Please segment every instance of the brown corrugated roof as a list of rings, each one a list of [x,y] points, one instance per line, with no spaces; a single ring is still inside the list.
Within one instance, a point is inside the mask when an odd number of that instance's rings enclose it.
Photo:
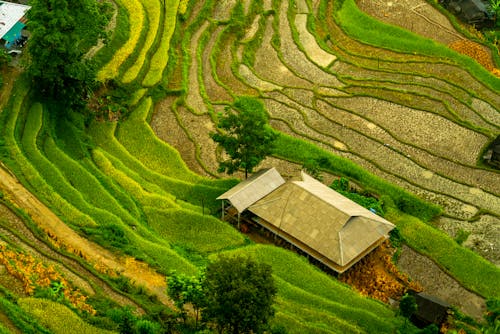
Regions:
[[[387,238],[394,225],[304,173],[302,173],[302,181],[295,181],[284,183],[277,187],[267,187],[268,193],[247,206],[249,210],[267,222],[268,226],[273,226],[273,231],[286,237],[305,250],[312,249],[315,257],[324,258],[337,264],[333,269],[342,272],[350,267],[380,243]],[[237,196],[246,198],[243,193],[253,191],[248,186],[238,187]],[[226,196],[234,206],[231,196]]]
[[[255,173],[250,177],[237,185],[218,197],[217,199],[225,199],[230,201],[231,203],[240,213],[247,209],[248,207],[285,183],[285,181],[274,167],[270,169],[265,169]]]

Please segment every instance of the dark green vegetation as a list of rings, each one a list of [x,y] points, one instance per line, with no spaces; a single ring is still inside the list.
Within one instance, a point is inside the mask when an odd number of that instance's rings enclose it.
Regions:
[[[417,312],[418,306],[416,302],[415,297],[411,295],[406,294],[400,299],[399,310],[400,314],[407,319],[408,319],[414,314]],[[405,324],[406,326],[406,322],[405,320]]]
[[[229,159],[219,162],[219,172],[226,172],[231,175],[236,171],[241,168],[245,171],[245,179],[264,158],[272,153],[275,141],[278,135],[268,126],[268,117],[266,111],[262,102],[257,99],[249,97],[238,97],[232,107],[236,109],[236,113],[229,107],[225,108],[225,114],[218,114],[218,120],[217,127],[222,129],[222,133],[215,133],[211,134],[212,139],[222,146]]]
[[[31,34],[28,44],[30,59],[27,72],[32,76],[33,84],[40,98],[49,98],[60,102],[67,107],[76,106],[82,106],[94,84],[96,73],[91,61],[83,57],[90,47],[96,44],[98,39],[104,36],[104,28],[109,18],[105,15],[110,12],[109,2],[100,3],[93,0],[70,1],[62,0],[30,0],[31,9],[28,13],[28,28]]]
[[[275,157],[300,164],[311,160],[322,170],[346,177],[384,202],[385,217],[395,223],[408,245],[431,258],[464,286],[486,297],[498,297],[499,269],[430,224],[443,210],[421,198],[438,202],[449,217],[480,220],[484,216],[498,217],[496,172],[476,167],[474,152],[498,132],[498,80],[470,60],[432,42],[379,23],[359,11],[353,1],[308,1],[236,2],[234,7],[221,5],[216,1],[189,1],[186,12],[177,16],[178,0],[119,0],[116,25],[109,43],[94,56],[100,67],[98,77],[109,89],[100,102],[111,101],[105,108],[96,108],[96,117],[86,118],[73,113],[61,120],[54,104],[37,101],[31,81],[24,76],[19,77],[8,104],[0,114],[0,158],[32,192],[80,234],[117,252],[134,256],[166,275],[174,269],[178,275],[193,276],[219,254],[251,256],[257,261],[271,266],[277,287],[276,312],[271,325],[295,333],[392,333],[403,327],[404,320],[386,305],[364,297],[312,266],[304,258],[274,246],[254,244],[230,226],[214,217],[219,207],[214,198],[236,184],[236,180],[205,178],[192,172],[182,159],[179,150],[197,162],[201,171],[215,176],[209,135],[215,128],[210,126],[225,106],[234,106],[239,96],[251,96],[264,104],[271,126],[282,133],[276,141]],[[93,271],[112,291],[134,303],[149,314],[144,320],[126,308],[120,308],[99,294],[89,300],[99,313],[84,319],[92,325],[111,330],[154,332],[158,324],[167,330],[174,328],[176,317],[156,300],[148,289],[135,287],[124,277],[112,279]],[[178,128],[171,137],[185,138],[176,148],[158,138],[149,125],[163,112],[171,116],[167,125]],[[27,323],[26,312],[15,304],[15,295],[3,311],[16,327],[42,325]],[[467,142],[465,147],[451,147],[441,144],[454,142],[449,132]],[[121,118],[114,114],[114,106],[127,109]],[[463,207],[478,208],[471,214],[459,209]],[[333,66],[314,56],[328,52],[324,57]],[[320,46],[311,53],[310,42],[314,41]],[[399,131],[412,123],[411,131]],[[14,245],[28,242],[9,240]],[[362,20],[367,26],[354,25]],[[54,255],[55,262],[64,263]]]
[[[206,298],[203,309],[203,318],[216,323],[218,332],[226,330],[233,334],[242,333],[262,333],[267,327],[269,322],[274,315],[273,302],[277,292],[270,265],[256,262],[250,258],[241,256],[229,257],[222,256],[207,266],[202,282],[203,291]]]
[[[246,256],[226,256],[222,255],[210,263],[199,276],[189,276],[173,273],[168,277],[168,293],[180,310],[185,324],[189,307],[193,308],[195,315],[194,330],[201,329],[198,325],[199,310],[201,310],[203,328],[215,328],[219,333],[227,331],[231,333],[261,333],[265,330],[269,330],[269,323],[275,312],[273,305],[277,290],[272,274],[272,268],[267,264],[259,263]]]

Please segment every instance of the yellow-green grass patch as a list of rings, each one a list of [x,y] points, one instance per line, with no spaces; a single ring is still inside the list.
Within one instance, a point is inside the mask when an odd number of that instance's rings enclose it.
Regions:
[[[130,34],[129,38],[126,42],[114,55],[110,62],[109,62],[98,72],[97,78],[99,81],[103,81],[114,78],[118,75],[120,67],[125,61],[134,51],[137,46],[142,30],[145,25],[144,19],[145,21],[144,9],[139,0],[128,0],[124,1],[118,1],[120,5],[124,6],[128,12],[130,25]]]
[[[177,209],[161,210],[150,207],[145,207],[145,212],[148,217],[149,225],[163,237],[172,243],[180,244],[184,247],[204,253],[218,251],[243,245],[245,241],[241,234],[229,225],[209,215]]]
[[[67,334],[69,330],[73,333],[84,334],[111,334],[117,332],[101,329],[91,325],[83,321],[77,314],[67,307],[59,303],[44,299],[32,298],[20,298],[18,301],[19,306],[25,311],[32,315],[41,324],[55,334]]]
[[[164,16],[163,23],[163,30],[161,33],[161,39],[159,42],[158,48],[151,59],[149,71],[143,81],[142,84],[147,87],[152,87],[161,81],[163,72],[167,65],[169,57],[169,53],[170,41],[174,32],[177,18],[177,13],[179,5],[179,0],[165,0]]]
[[[113,213],[129,225],[136,223],[136,218],[131,216],[129,212],[125,210],[115,198],[111,196],[97,179],[93,175],[74,160],[68,156],[57,146],[52,138],[49,137],[45,140],[44,151],[47,157],[52,163],[57,168],[63,173],[65,177],[72,186],[78,189],[79,193],[85,198],[87,202],[94,206]]]
[[[161,8],[159,0],[142,0],[142,3],[145,9],[149,23],[149,27],[144,45],[142,46],[138,57],[132,66],[128,68],[122,78],[122,83],[129,83],[136,79],[141,69],[144,65],[146,61],[146,58],[152,47],[154,42],[157,37],[158,30],[160,22]]]

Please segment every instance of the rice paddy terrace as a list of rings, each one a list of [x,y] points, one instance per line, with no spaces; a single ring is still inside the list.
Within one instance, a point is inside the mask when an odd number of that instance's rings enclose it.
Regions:
[[[500,281],[500,191],[499,172],[479,164],[484,148],[500,133],[500,81],[472,60],[434,42],[381,23],[360,12],[353,0],[338,1],[280,0],[241,1],[117,0],[110,41],[92,56],[101,64],[98,80],[126,91],[122,104],[127,110],[123,118],[111,112],[92,121],[86,129],[53,121],[50,106],[35,102],[30,93],[30,85],[21,75],[14,85],[4,85],[2,95],[11,95],[1,114],[2,160],[12,173],[1,173],[0,239],[3,245],[54,266],[83,293],[105,295],[120,305],[129,305],[144,313],[148,306],[127,293],[116,277],[124,275],[168,306],[163,277],[172,270],[193,275],[212,257],[223,252],[249,254],[272,265],[279,290],[275,323],[284,325],[290,333],[391,333],[404,322],[387,305],[368,299],[316,269],[301,257],[277,247],[257,244],[210,214],[219,208],[214,199],[237,182],[233,179],[217,178],[217,160],[220,154],[208,133],[215,131],[216,113],[232,103],[236,96],[251,95],[265,102],[272,127],[282,133],[276,155],[264,164],[299,165],[307,158],[330,162],[322,167],[327,172],[350,177],[354,182],[399,203],[387,218],[397,224],[409,246],[428,257],[462,286],[483,298],[500,297],[496,286]],[[399,201],[398,193],[411,193],[443,208],[443,214],[434,219],[411,201]],[[452,239],[462,232],[471,232],[464,246]],[[22,306],[27,313],[36,302],[25,298]],[[9,318],[5,308],[0,308],[0,319]],[[6,320],[7,329],[20,325]],[[1,274],[0,282],[5,287],[7,277]]]

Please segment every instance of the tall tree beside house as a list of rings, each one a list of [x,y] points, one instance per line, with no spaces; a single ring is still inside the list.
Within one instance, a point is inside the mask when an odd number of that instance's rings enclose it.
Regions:
[[[205,272],[205,276],[202,281],[202,286],[205,296],[205,305],[202,310],[202,320],[216,324],[219,333],[226,330],[230,333],[236,334],[241,333],[262,333],[266,328],[269,321],[274,315],[273,303],[277,292],[270,265],[257,262],[251,258],[240,256],[221,256],[216,260],[208,265]]]
[[[211,134],[211,138],[216,142],[221,145],[228,157],[220,162],[218,171],[232,174],[240,168],[245,170],[245,179],[264,158],[272,153],[273,147],[273,143],[277,137],[277,133],[269,126],[267,113],[263,104],[260,100],[252,97],[240,97],[233,103],[232,107],[226,107],[224,113],[218,114],[218,128],[223,131]]]
[[[83,56],[88,48],[96,43],[98,38],[103,36],[107,19],[107,6],[100,4],[95,0],[30,0],[31,9],[27,13],[28,21],[27,25],[31,35],[28,41],[28,50],[30,57],[28,68],[28,72],[31,76],[36,90],[42,98],[53,99],[70,106],[82,106],[89,89],[95,81],[96,73],[91,61]]]

